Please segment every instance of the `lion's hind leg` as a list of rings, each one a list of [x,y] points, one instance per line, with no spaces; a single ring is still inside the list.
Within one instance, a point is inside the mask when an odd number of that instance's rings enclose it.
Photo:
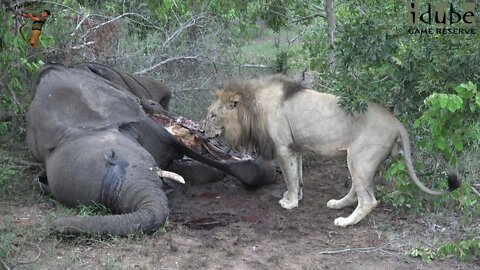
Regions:
[[[378,153],[379,152],[368,150],[370,151],[358,152],[353,154],[351,153],[347,156],[347,160],[352,179],[352,188],[349,193],[341,200],[337,202],[337,205],[342,204],[353,203],[353,199],[356,195],[358,202],[357,206],[353,213],[347,218],[340,217],[335,219],[334,223],[338,226],[344,227],[358,223],[377,206],[377,202],[374,195],[373,178],[379,165],[384,159],[383,155]]]
[[[354,188],[353,185],[352,186],[348,194],[341,199],[339,200],[332,199],[327,202],[327,207],[331,208],[332,209],[341,209],[348,206],[355,204],[357,201],[356,193]]]

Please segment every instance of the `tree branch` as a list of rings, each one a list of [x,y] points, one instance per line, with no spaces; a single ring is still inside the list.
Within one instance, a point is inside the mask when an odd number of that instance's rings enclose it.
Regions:
[[[3,1],[2,3],[5,7],[11,9],[13,12],[13,9],[18,8],[20,8],[26,5],[29,5],[42,2],[41,0],[32,0],[20,1],[16,0],[14,4],[13,1]],[[8,4],[9,6],[6,5]]]
[[[198,55],[196,56],[190,56],[174,57],[164,60],[163,61],[143,70],[132,73],[136,75],[141,75],[151,71],[161,66],[174,61],[183,60],[198,60],[199,56]]]
[[[204,15],[206,14],[202,13],[192,17],[188,22],[178,29],[169,37],[167,37],[167,38],[162,45],[161,48],[164,49],[173,41],[183,32],[189,28],[197,24],[197,20],[198,21],[207,17]]]
[[[328,54],[329,70],[333,73],[336,67],[336,60],[334,46],[334,37],[336,24],[335,20],[334,11],[334,0],[326,0],[325,3],[325,9],[327,17],[327,27],[328,43],[329,47],[328,50]]]
[[[89,41],[87,42],[79,45],[73,46],[69,49],[75,50],[78,50],[83,48],[89,45],[91,45],[95,43],[95,41]]]
[[[299,18],[293,20],[293,23],[297,23],[314,18],[319,17],[323,18],[323,19],[327,20],[327,16],[325,14],[321,13],[318,13],[314,14]]]
[[[83,18],[81,20],[77,25],[75,29],[71,32],[70,36],[74,36],[76,31],[78,30],[86,19],[88,19],[89,16],[87,15],[85,16],[83,16]]]
[[[142,19],[150,24],[149,26],[156,29],[163,30],[162,28],[155,26],[155,24],[143,16],[137,13],[128,12],[117,16],[109,20],[97,25],[96,26],[89,29],[81,38],[82,39],[86,38],[91,32],[107,24],[109,24],[122,18],[128,16],[134,16],[142,18]]]

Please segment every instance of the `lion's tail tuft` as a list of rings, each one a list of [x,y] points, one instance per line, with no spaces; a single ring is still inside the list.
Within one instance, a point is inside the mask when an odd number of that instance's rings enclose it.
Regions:
[[[453,191],[457,189],[461,186],[461,181],[457,175],[453,173],[452,173],[447,176],[448,187],[449,191]]]

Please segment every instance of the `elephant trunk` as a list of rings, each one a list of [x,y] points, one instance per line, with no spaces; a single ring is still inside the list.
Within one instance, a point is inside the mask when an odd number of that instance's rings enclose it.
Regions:
[[[105,202],[106,206],[113,210],[116,215],[80,217],[70,217],[60,218],[54,221],[54,229],[60,233],[69,234],[95,233],[101,235],[125,236],[133,233],[137,231],[150,232],[160,228],[164,225],[168,217],[169,211],[167,203],[167,199],[162,189],[153,181],[144,179],[142,180],[136,180],[132,183],[128,183],[128,181],[124,184],[116,201],[116,205],[109,205]]]

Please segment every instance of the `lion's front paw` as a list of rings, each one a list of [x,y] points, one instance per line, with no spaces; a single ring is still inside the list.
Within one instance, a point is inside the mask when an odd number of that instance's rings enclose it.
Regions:
[[[298,198],[294,197],[296,196],[291,196],[296,198],[291,198],[291,197],[288,191],[286,191],[282,199],[279,202],[282,207],[286,209],[290,209],[294,208],[298,206]]]
[[[340,201],[338,200],[332,199],[327,202],[327,207],[333,209],[340,209],[344,206],[340,205]]]
[[[339,217],[334,220],[334,224],[337,226],[344,227],[351,225],[352,225],[350,220],[347,218]]]

